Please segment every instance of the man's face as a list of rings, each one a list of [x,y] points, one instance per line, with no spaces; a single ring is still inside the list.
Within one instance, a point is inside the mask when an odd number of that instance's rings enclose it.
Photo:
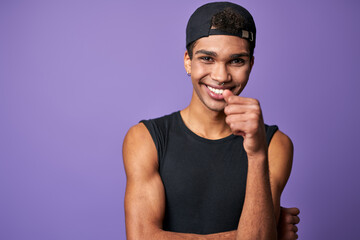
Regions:
[[[186,51],[184,61],[187,72],[191,74],[194,92],[193,97],[198,98],[208,109],[215,111],[222,111],[226,105],[221,92],[225,89],[229,89],[236,95],[240,94],[247,82],[253,65],[253,58],[250,58],[249,44],[247,40],[235,36],[219,35],[211,35],[208,37],[200,38],[196,43],[193,49],[193,56],[191,61]]]

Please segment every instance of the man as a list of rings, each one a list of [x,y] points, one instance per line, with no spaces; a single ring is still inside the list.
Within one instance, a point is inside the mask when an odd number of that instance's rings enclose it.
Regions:
[[[144,121],[132,127],[126,135],[123,146],[123,157],[127,180],[125,200],[125,211],[127,235],[128,239],[292,239],[297,239],[298,209],[280,209],[280,197],[290,174],[292,163],[293,148],[291,140],[275,126],[269,126],[264,124],[258,100],[238,96],[246,86],[254,61],[253,53],[255,48],[256,30],[253,18],[247,10],[236,4],[225,2],[218,2],[204,5],[196,10],[189,20],[186,32],[186,42],[187,50],[184,57],[185,68],[192,81],[193,93],[189,106],[181,111],[155,119]]]

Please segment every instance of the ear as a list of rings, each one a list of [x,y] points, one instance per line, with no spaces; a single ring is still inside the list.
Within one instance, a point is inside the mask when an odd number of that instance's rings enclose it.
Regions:
[[[253,55],[250,61],[250,73],[254,64],[254,57]]]
[[[184,66],[187,73],[187,74],[191,74],[191,60],[189,55],[187,51],[185,51],[184,58]]]

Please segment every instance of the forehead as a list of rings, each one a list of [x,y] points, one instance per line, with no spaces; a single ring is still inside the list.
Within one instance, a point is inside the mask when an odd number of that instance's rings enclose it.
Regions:
[[[218,53],[228,54],[241,53],[249,53],[250,51],[250,45],[248,41],[242,38],[236,36],[224,35],[209,35],[211,36],[201,38],[197,40],[193,50],[194,53],[198,50],[203,49],[208,51],[212,51]]]

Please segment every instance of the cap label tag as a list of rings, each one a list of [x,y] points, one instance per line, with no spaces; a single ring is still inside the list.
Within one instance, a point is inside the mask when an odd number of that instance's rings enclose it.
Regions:
[[[242,30],[242,29],[237,33],[229,33],[219,29],[210,29],[208,35],[227,35],[236,36],[249,40],[250,42],[254,41],[253,34],[253,33],[246,30]]]
[[[242,38],[245,38],[249,40],[249,41],[253,41],[253,33],[246,30],[242,30]]]

